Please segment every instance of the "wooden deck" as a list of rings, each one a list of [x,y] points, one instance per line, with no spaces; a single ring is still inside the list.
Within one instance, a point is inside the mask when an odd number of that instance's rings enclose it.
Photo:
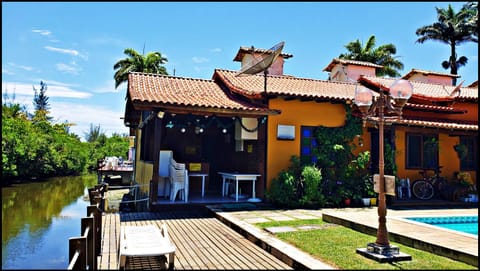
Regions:
[[[292,268],[283,262],[256,245],[215,218],[206,208],[198,206],[187,209],[174,208],[168,211],[157,212],[115,213],[105,213],[102,218],[103,228],[101,250],[101,254],[98,258],[98,269],[117,270],[120,225],[144,225],[149,224],[160,225],[164,222],[167,224],[170,238],[177,248],[175,255],[175,270],[214,269],[231,270],[235,269],[248,270],[283,270]],[[145,258],[127,257],[126,269],[165,269],[165,259],[161,257],[151,257]]]

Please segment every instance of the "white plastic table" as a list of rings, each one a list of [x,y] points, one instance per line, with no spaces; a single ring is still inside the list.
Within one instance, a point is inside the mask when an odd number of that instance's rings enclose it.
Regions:
[[[205,183],[205,177],[206,177],[209,175],[205,173],[188,173],[188,176],[191,177],[201,177],[202,181],[202,197],[204,197]]]
[[[122,226],[120,233],[119,264],[119,270],[125,267],[127,256],[136,256],[140,257],[168,255],[169,270],[173,270],[174,264],[174,259],[176,248],[174,244],[169,240],[166,224],[162,224],[162,231],[157,225],[133,226]]]
[[[252,197],[250,200],[254,201],[258,201],[259,200],[255,198],[255,184],[257,177],[262,176],[259,174],[232,173],[224,172],[218,172],[222,177],[222,196],[229,192],[227,191],[226,190],[226,181],[229,180],[233,180],[235,183],[235,200],[238,201],[238,182],[241,181],[251,181],[252,183]]]

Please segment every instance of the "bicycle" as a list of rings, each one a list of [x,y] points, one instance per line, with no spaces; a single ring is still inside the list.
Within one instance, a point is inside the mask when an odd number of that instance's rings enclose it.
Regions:
[[[435,175],[429,176],[427,175],[427,171],[433,169],[425,169],[419,172],[423,177],[423,179],[415,180],[412,184],[412,194],[417,198],[423,200],[428,200],[432,198],[436,195],[440,195],[442,191],[447,185],[447,181],[444,177],[440,176],[440,170],[441,166],[440,166],[433,170]]]

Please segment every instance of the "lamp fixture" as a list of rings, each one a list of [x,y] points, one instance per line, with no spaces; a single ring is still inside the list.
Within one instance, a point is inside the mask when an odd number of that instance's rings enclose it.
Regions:
[[[400,253],[398,246],[390,245],[388,238],[388,232],[386,226],[386,187],[384,169],[384,125],[387,119],[393,118],[384,114],[394,114],[396,119],[401,118],[403,107],[412,94],[413,90],[413,85],[408,81],[404,79],[398,79],[388,88],[362,76],[358,80],[361,86],[356,85],[354,102],[362,114],[362,118],[365,124],[367,120],[378,124],[378,135],[379,143],[378,160],[379,176],[378,201],[378,221],[377,238],[375,242],[368,243],[366,248],[358,248],[357,253],[361,254],[368,258],[374,259],[381,262],[387,262],[405,261],[413,259],[410,255],[404,253]],[[380,95],[374,97],[370,89],[372,89]]]
[[[157,117],[160,119],[164,119],[163,118],[165,114],[166,113],[162,111],[158,111],[157,113]]]

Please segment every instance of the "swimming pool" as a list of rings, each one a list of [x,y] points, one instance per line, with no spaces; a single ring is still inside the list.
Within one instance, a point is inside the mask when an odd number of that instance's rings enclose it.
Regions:
[[[440,227],[447,229],[465,233],[475,235],[478,237],[478,216],[471,215],[473,216],[448,216],[442,217],[438,216],[434,217],[405,217],[405,219],[430,225]]]

